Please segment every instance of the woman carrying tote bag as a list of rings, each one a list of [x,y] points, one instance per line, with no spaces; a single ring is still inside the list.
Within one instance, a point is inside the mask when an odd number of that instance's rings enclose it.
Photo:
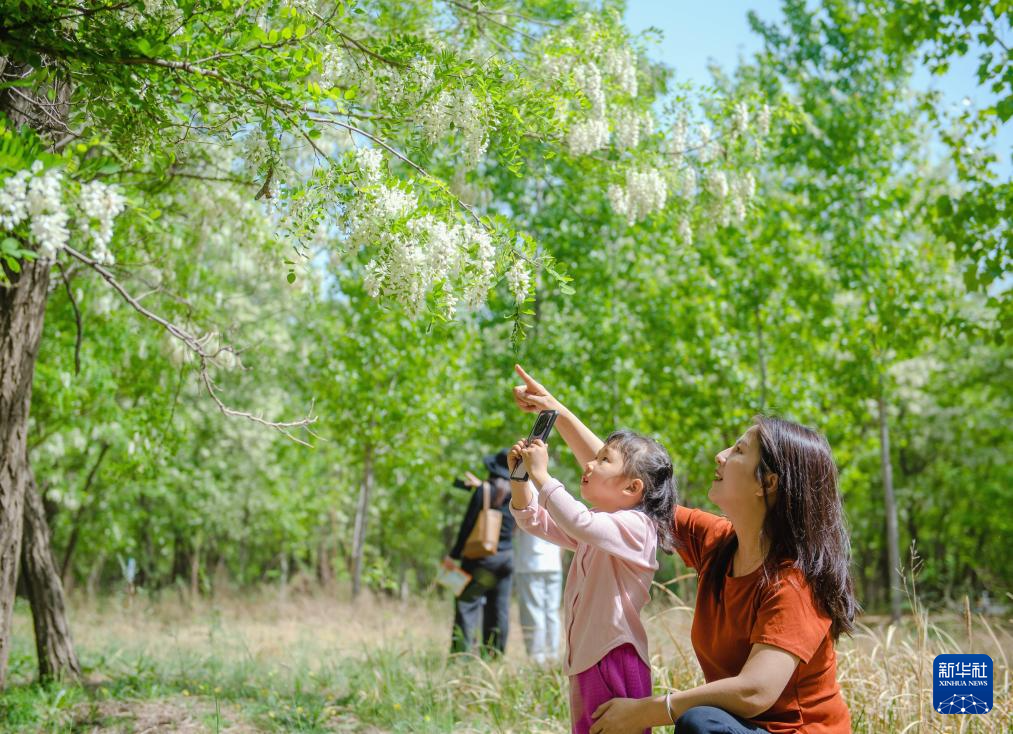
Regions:
[[[479,651],[485,654],[501,654],[505,649],[509,625],[509,606],[513,569],[512,536],[515,522],[507,507],[511,497],[506,450],[483,458],[490,476],[475,488],[458,532],[456,543],[443,563],[450,567],[457,564],[473,578],[456,599],[452,647],[453,653],[472,652],[475,644],[475,632],[481,620],[482,634]]]

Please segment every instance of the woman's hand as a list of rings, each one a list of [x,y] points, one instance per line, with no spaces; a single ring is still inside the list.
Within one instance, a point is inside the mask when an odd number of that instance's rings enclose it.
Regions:
[[[464,471],[464,483],[467,487],[472,488],[479,488],[482,484],[482,480],[475,475],[469,471]]]
[[[523,370],[520,365],[515,365],[515,372],[523,379],[524,384],[513,388],[513,396],[516,404],[523,412],[535,413],[549,409],[559,410],[559,403],[546,389]]]
[[[454,559],[446,555],[442,560],[441,564],[443,568],[451,571],[458,568],[458,564]]]
[[[651,724],[645,724],[641,715],[645,699],[614,698],[604,703],[593,712],[592,716],[595,720],[590,730],[590,734],[639,734]]]

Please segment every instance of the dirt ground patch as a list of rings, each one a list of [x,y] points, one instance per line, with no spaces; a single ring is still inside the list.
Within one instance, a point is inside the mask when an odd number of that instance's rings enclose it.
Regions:
[[[197,698],[181,697],[168,699],[148,700],[119,700],[91,701],[78,705],[72,710],[74,731],[92,734],[203,734],[209,731],[217,731],[230,734],[249,734],[262,730],[249,722],[235,706],[219,702],[217,714],[214,701]]]

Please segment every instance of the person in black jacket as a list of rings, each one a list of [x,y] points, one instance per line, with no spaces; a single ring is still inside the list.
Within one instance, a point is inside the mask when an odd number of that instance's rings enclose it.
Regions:
[[[484,483],[469,473],[468,484],[475,487],[465,515],[460,526],[455,544],[443,564],[450,566],[460,563],[461,568],[473,577],[456,600],[452,647],[452,652],[472,652],[475,634],[481,614],[482,632],[480,652],[501,654],[505,649],[509,626],[509,606],[513,569],[512,535],[516,523],[508,508],[511,497],[507,451],[503,450],[496,454],[485,456],[483,460],[490,473]],[[478,559],[461,558],[464,545],[476,522],[483,505],[483,490],[487,485],[490,492],[490,508],[502,511],[502,522],[496,554]]]

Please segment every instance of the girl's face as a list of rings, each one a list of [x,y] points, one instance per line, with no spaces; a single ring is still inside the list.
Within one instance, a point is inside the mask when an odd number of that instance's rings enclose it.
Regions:
[[[635,507],[642,500],[643,482],[639,479],[631,478],[625,475],[622,454],[613,446],[606,444],[599,450],[594,459],[586,463],[581,482],[581,496],[596,509],[608,512]]]
[[[708,496],[726,515],[736,515],[741,516],[745,513],[766,513],[762,487],[756,477],[756,472],[760,458],[758,427],[754,425],[739,438],[734,445],[718,453],[715,458],[717,466]]]

